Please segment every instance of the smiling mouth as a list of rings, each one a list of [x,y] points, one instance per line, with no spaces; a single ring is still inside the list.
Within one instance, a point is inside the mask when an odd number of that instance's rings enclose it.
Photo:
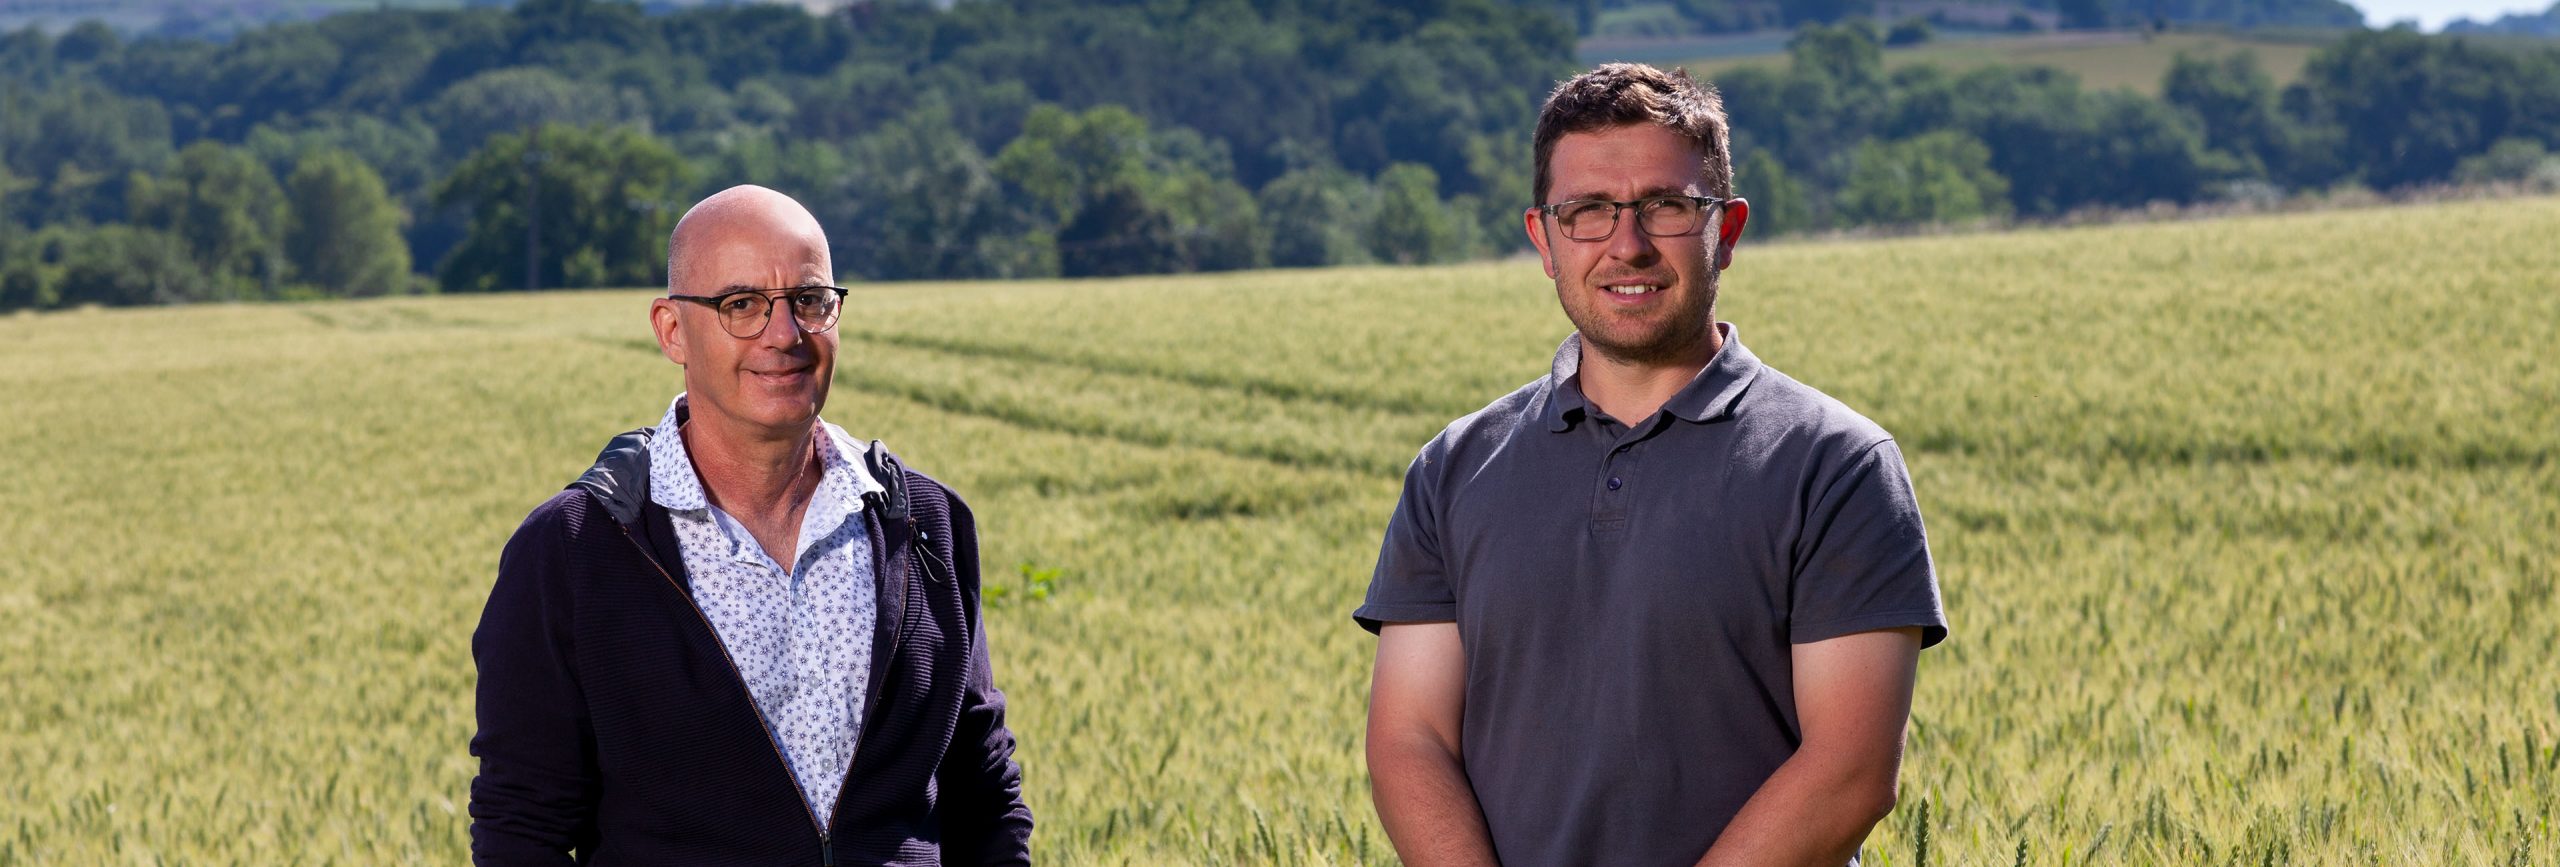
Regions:
[[[1630,296],[1662,291],[1666,287],[1661,284],[1637,283],[1602,286],[1602,291],[1617,295]]]

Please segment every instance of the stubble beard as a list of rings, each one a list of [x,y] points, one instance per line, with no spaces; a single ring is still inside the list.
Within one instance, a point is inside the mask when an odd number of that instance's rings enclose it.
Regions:
[[[1630,366],[1655,367],[1694,361],[1698,348],[1707,342],[1713,323],[1720,271],[1709,263],[1700,292],[1701,302],[1696,312],[1676,311],[1670,318],[1631,340],[1622,340],[1590,320],[1573,305],[1565,305],[1565,312],[1581,335],[1584,346],[1612,361]],[[1595,302],[1592,317],[1606,316]],[[1576,291],[1596,291],[1587,286]]]

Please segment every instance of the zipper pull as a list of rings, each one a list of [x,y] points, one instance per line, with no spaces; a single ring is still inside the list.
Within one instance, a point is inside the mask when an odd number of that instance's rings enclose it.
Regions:
[[[835,859],[831,839],[822,836],[821,854],[823,867],[834,867]]]

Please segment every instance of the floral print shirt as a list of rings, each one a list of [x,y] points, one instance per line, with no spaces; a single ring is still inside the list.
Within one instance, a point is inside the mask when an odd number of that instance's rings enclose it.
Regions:
[[[820,421],[817,449],[824,471],[798,531],[794,567],[785,571],[740,523],[710,503],[687,452],[677,422],[678,395],[650,440],[650,499],[669,511],[696,604],[710,621],[737,668],[810,809],[823,828],[828,822],[850,767],[862,717],[877,610],[872,541],[862,512],[864,493],[885,490],[864,468],[866,446],[849,438],[840,427]]]

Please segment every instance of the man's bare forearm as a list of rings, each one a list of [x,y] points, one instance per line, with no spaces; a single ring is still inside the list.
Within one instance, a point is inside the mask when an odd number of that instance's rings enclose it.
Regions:
[[[1457,756],[1426,738],[1399,741],[1372,736],[1368,753],[1374,799],[1383,825],[1402,862],[1410,867],[1474,867],[1498,864],[1479,805]]]
[[[1891,770],[1880,775],[1873,766],[1801,750],[1764,783],[1727,827],[1697,867],[1742,867],[1748,865],[1800,865],[1804,867],[1842,867],[1853,857],[1870,831],[1894,807],[1896,780]]]

